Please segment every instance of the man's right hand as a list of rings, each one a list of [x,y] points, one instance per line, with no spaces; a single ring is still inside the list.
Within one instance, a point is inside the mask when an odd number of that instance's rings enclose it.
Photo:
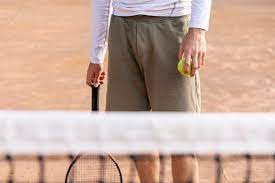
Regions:
[[[86,79],[86,84],[90,86],[96,86],[101,85],[105,82],[104,81],[106,74],[103,68],[103,64],[98,64],[90,63],[88,67]]]

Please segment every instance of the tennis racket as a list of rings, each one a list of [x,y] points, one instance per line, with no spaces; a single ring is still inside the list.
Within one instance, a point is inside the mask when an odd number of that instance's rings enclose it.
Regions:
[[[122,178],[122,174],[120,169],[117,163],[114,159],[110,154],[106,153],[105,155],[87,154],[78,154],[72,161],[68,169],[65,180],[65,183],[121,183],[123,182]],[[91,105],[92,111],[99,111],[99,87],[94,87],[93,85],[92,90],[92,100]]]

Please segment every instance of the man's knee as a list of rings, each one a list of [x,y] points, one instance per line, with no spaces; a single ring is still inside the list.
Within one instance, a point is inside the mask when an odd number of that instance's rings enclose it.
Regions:
[[[196,158],[194,155],[175,155],[173,156],[172,157],[172,171],[174,183],[187,183],[191,182],[194,183],[198,182],[198,166]]]
[[[142,155],[134,156],[133,158],[138,172],[141,183],[159,183],[159,168],[160,170],[159,158],[158,154],[145,154],[147,155]]]

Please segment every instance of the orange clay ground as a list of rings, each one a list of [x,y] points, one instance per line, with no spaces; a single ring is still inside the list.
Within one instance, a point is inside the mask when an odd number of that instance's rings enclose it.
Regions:
[[[31,110],[89,110],[90,104],[90,89],[85,86],[85,78],[88,62],[90,39],[90,7],[89,0],[59,0],[55,1],[37,0],[1,0],[0,7],[0,103],[0,109]],[[201,71],[202,93],[202,111],[207,112],[230,112],[235,111],[266,112],[275,111],[275,1],[271,0],[214,0],[210,29],[207,34],[208,48],[206,65]],[[267,177],[272,171],[269,160],[266,166],[259,168],[258,177]],[[242,166],[239,162],[233,169],[232,177],[238,177],[242,172]],[[101,103],[102,109],[105,102],[104,98],[105,88],[102,92]],[[0,177],[6,172],[5,166],[1,166]],[[53,162],[53,167],[61,167]],[[206,173],[204,180],[208,180]],[[22,167],[26,166],[23,162]]]
[[[56,1],[36,0],[21,1],[17,0],[1,0],[0,13],[0,109],[26,109],[30,110],[53,109],[88,110],[90,99],[89,88],[85,86],[85,75],[88,62],[90,38],[89,12],[90,8],[89,0],[60,0]],[[210,30],[207,34],[208,48],[208,53],[206,65],[201,71],[202,93],[202,104],[203,111],[227,112],[234,111],[275,111],[275,27],[275,2],[271,0],[214,0]]]

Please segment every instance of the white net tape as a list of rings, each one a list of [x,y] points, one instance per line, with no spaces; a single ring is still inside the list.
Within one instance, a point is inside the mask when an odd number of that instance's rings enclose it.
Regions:
[[[221,153],[232,153],[237,154],[242,153],[265,154],[271,154],[275,152],[275,114],[271,113],[212,113],[200,114],[137,112],[133,113],[98,113],[61,111],[57,112],[28,112],[0,111],[0,152],[16,154],[29,153],[54,154],[64,153],[93,152],[99,153],[103,152],[120,153],[143,153],[157,151],[164,153],[194,153],[198,154]]]

